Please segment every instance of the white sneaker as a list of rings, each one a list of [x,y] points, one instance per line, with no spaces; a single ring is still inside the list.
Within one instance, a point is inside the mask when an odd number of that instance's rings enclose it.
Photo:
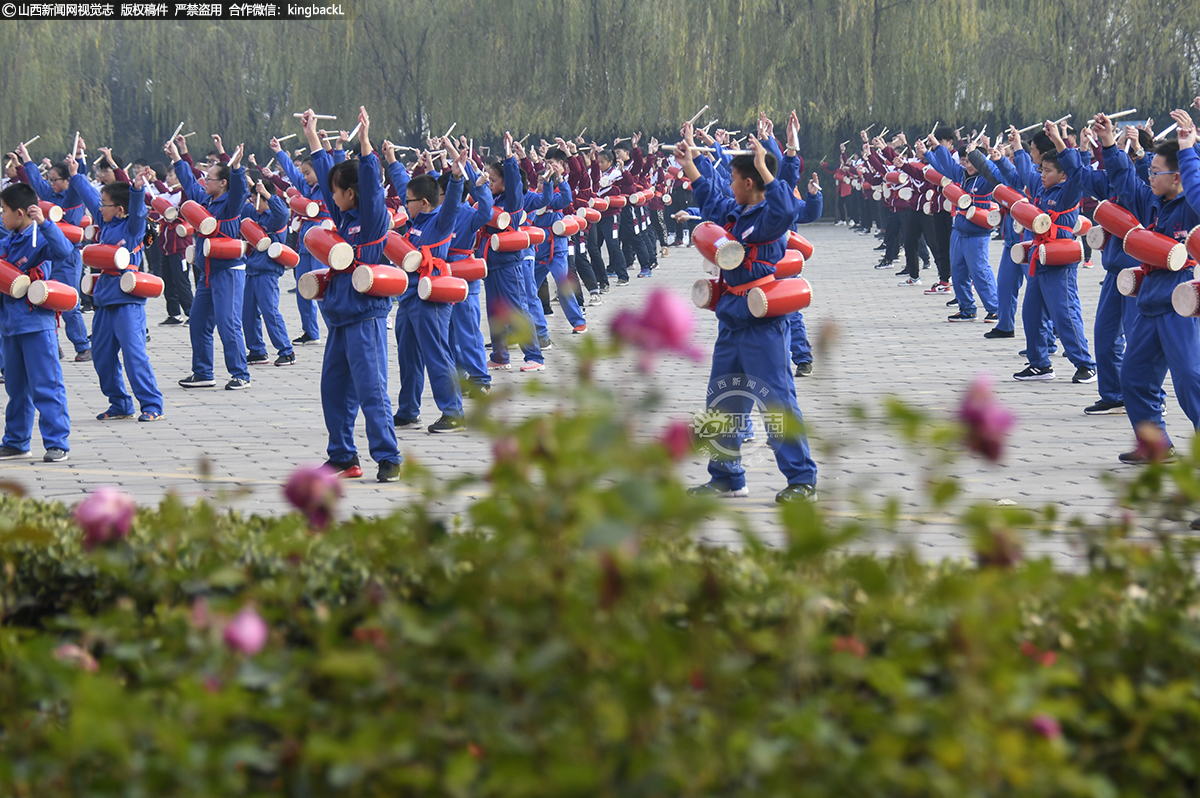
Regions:
[[[911,278],[911,277],[899,283],[898,282],[898,286],[920,286],[921,282],[920,278]]]

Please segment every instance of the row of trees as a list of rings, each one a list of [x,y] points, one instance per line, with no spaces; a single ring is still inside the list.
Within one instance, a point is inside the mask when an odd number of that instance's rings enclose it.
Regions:
[[[412,144],[457,122],[457,131],[491,144],[506,130],[539,135],[579,133],[609,138],[638,129],[671,137],[681,122],[707,103],[723,127],[746,128],[760,109],[779,119],[794,107],[802,120],[805,153],[827,153],[869,121],[918,132],[941,120],[974,128],[1134,106],[1161,117],[1196,93],[1200,43],[1200,0],[1055,0],[717,0],[700,4],[688,0],[359,0],[349,20],[273,22],[55,22],[0,25],[0,141],[7,150],[39,133],[38,154],[65,152],[76,129],[94,146],[110,142],[122,157],[154,156],[180,120],[199,133],[219,132],[262,153],[270,136],[299,130],[290,114],[307,106],[338,115],[348,128],[359,104],[368,105],[379,133]]]

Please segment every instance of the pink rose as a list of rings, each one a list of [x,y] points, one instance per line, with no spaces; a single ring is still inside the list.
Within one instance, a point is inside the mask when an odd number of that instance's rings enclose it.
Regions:
[[[1034,732],[1047,739],[1057,739],[1061,737],[1061,728],[1057,720],[1052,716],[1042,713],[1033,717],[1030,722],[1030,727]]]
[[[75,644],[68,643],[58,646],[53,653],[56,660],[71,664],[89,672],[95,672],[99,670],[99,665],[87,649]]]
[[[131,527],[137,508],[135,500],[124,492],[112,488],[102,487],[89,494],[76,508],[73,516],[84,532],[83,547],[88,550],[126,537]]]
[[[676,420],[668,426],[659,440],[660,444],[667,450],[673,460],[679,461],[691,454],[693,447],[691,426],[687,421]]]
[[[958,417],[967,427],[966,444],[970,450],[995,463],[1000,461],[1006,436],[1016,420],[1013,414],[998,403],[991,388],[992,379],[985,375],[979,375],[975,380],[960,407]]]
[[[695,326],[695,320],[691,309],[687,303],[671,292],[657,288],[650,296],[644,308],[639,312],[623,310],[613,318],[612,327],[613,334],[621,341],[642,350],[645,356],[642,366],[647,369],[652,362],[651,356],[664,352],[677,354],[697,360],[703,355],[691,342]]]
[[[337,501],[342,495],[342,487],[336,473],[325,465],[300,467],[292,474],[284,488],[285,495],[291,504],[306,515],[310,526],[315,529],[324,529],[329,526]]]
[[[257,654],[266,644],[269,631],[266,623],[252,606],[247,606],[238,612],[225,627],[223,635],[224,642],[232,650],[251,656]]]

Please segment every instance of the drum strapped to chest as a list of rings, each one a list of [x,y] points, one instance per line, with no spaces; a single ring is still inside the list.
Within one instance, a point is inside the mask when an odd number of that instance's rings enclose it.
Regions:
[[[777,279],[782,279],[792,277],[801,274],[805,263],[805,259],[802,253],[798,250],[788,249],[775,265],[775,275]]]
[[[308,219],[312,219],[317,217],[320,211],[320,204],[317,202],[298,194],[297,195],[289,196],[288,201],[289,208],[299,217]]]
[[[314,226],[308,230],[303,239],[305,247],[318,261],[336,271],[342,271],[350,267],[354,260],[355,255],[353,247],[334,231],[327,230],[320,226]]]
[[[609,198],[605,197],[594,197],[589,200],[589,207],[597,211],[605,211],[609,209]]]
[[[1015,203],[1027,200],[1027,197],[1020,191],[1012,187],[1001,184],[995,187],[993,191],[993,197],[1003,208],[1008,209]]]
[[[459,277],[468,282],[473,282],[487,277],[488,272],[486,260],[474,257],[470,257],[450,263],[449,266],[452,271],[453,275]]]
[[[15,299],[23,298],[27,292],[31,281],[29,277],[18,268],[5,260],[0,260],[0,291]]]
[[[1200,280],[1192,280],[1177,285],[1172,294],[1172,304],[1174,309],[1179,315],[1187,317],[1195,317],[1200,316]]]
[[[511,225],[511,215],[500,207],[494,206],[491,220],[486,224],[501,231],[506,230]]]
[[[134,296],[145,298],[156,298],[162,295],[164,291],[164,281],[155,275],[145,272],[130,270],[121,275],[119,283],[121,289],[124,293]]]
[[[930,183],[943,188],[952,184],[953,181],[943,175],[930,165],[923,166],[922,172],[925,180]]]
[[[544,241],[544,233],[538,228],[531,228],[525,227],[518,230],[509,230],[493,234],[490,238],[490,247],[493,251],[502,252],[513,252],[523,250],[540,243],[535,236],[530,234],[529,230],[536,229],[542,232],[540,238]]]
[[[1118,274],[1116,283],[1118,290],[1123,296],[1132,297],[1136,297],[1146,273],[1146,269],[1142,266],[1137,267],[1122,269]]]
[[[219,225],[218,220],[214,217],[200,204],[192,200],[186,200],[180,207],[180,215],[196,230],[203,236],[209,236],[215,233]]]
[[[1040,245],[1038,249],[1038,260],[1041,264],[1050,266],[1067,265],[1079,262],[1083,257],[1083,250],[1082,241],[1075,239],[1055,239]]]
[[[961,186],[952,182],[942,188],[944,197],[950,202],[952,206],[964,211],[973,204],[973,199],[971,194],[964,190]]]
[[[464,301],[468,294],[468,286],[467,281],[457,276],[441,275],[426,275],[419,280],[417,289],[419,297],[423,300],[439,303],[456,303]]]
[[[161,195],[151,199],[151,206],[157,211],[164,221],[169,222],[175,221],[178,217],[179,213],[178,208],[172,204],[166,196]]]
[[[92,296],[93,292],[94,284],[100,275],[90,272],[92,271],[87,271],[82,275],[80,286],[80,292],[84,295]]]
[[[94,244],[83,247],[82,252],[82,258],[84,266],[101,271],[112,272],[122,271],[129,268],[131,255],[129,250],[123,246],[104,244]]]
[[[77,245],[81,243],[85,240],[84,230],[80,227],[66,222],[59,222],[55,224],[72,245]]]
[[[409,222],[409,217],[406,211],[402,207],[389,211],[391,226],[390,230],[396,230]]]
[[[725,291],[726,284],[722,281],[715,279],[700,279],[695,282],[691,290],[692,301],[699,308],[714,311],[718,301]]]
[[[577,234],[580,229],[580,218],[571,215],[567,215],[553,223],[552,228],[555,236],[572,236]]]
[[[243,218],[240,224],[240,231],[242,236],[253,249],[259,252],[264,252],[268,250],[272,242],[264,229],[257,223],[251,219]]]
[[[1010,215],[1014,221],[1014,230],[1016,229],[1015,224],[1019,224],[1023,230],[1027,229],[1032,231],[1035,235],[1042,235],[1048,232],[1052,225],[1051,217],[1027,200],[1021,200],[1012,204],[1009,208]]]
[[[1133,229],[1143,227],[1137,219],[1130,211],[1108,200],[1099,202],[1093,213],[1094,222],[1112,235],[1124,240],[1127,234]]]
[[[297,289],[302,298],[309,300],[318,300],[323,299],[331,278],[331,269],[314,269],[302,275],[297,282]]]
[[[409,283],[408,277],[404,270],[391,266],[379,264],[359,264],[352,273],[352,286],[358,293],[378,297],[392,297],[401,295],[407,290]]]
[[[1029,262],[1029,253],[1033,245],[1034,241],[1023,241],[1015,243],[1011,248],[1009,252],[1011,260],[1016,264],[1023,264]]]
[[[890,171],[885,173],[884,178],[885,181],[897,187],[906,185],[909,181],[909,177],[906,173],[899,171]]]
[[[267,253],[269,258],[285,268],[295,268],[299,262],[299,254],[289,246],[280,242],[272,242],[268,248]]]
[[[1123,240],[1123,249],[1127,255],[1153,269],[1164,269],[1172,271],[1179,271],[1185,267],[1188,261],[1188,254],[1186,246],[1169,237],[1139,226],[1126,233]]]
[[[745,257],[745,247],[731,236],[723,227],[711,222],[701,222],[692,232],[692,241],[703,258],[713,263],[723,270],[730,270],[739,267]]]
[[[815,251],[813,245],[805,238],[794,231],[789,230],[787,234],[786,249],[800,252],[805,260],[811,259]]]
[[[1000,223],[1002,215],[998,208],[984,208],[977,206],[973,206],[968,208],[964,215],[970,222],[982,228],[989,229],[993,229]]]
[[[1193,260],[1200,261],[1200,225],[1196,225],[1188,234],[1185,245],[1189,255]]]
[[[222,260],[236,260],[244,257],[247,245],[245,240],[220,237],[204,238],[203,249],[204,257]]]
[[[1092,224],[1091,220],[1081,214],[1078,214],[1075,226],[1073,230],[1075,236],[1079,238],[1086,238],[1092,229]],[[1088,246],[1091,246],[1090,241]]]
[[[73,310],[78,303],[78,293],[73,287],[54,280],[38,280],[31,283],[26,294],[26,298],[29,303],[35,306],[61,313]]]
[[[576,213],[583,218],[590,224],[595,224],[599,222],[602,217],[601,213],[597,210],[591,207],[584,208],[580,208]]]
[[[413,273],[419,270],[422,259],[419,249],[413,245],[402,235],[394,231],[389,231],[386,237],[383,251],[384,255],[392,264],[408,273]]]
[[[804,277],[796,277],[791,279],[775,280],[751,288],[746,294],[747,304],[752,315],[758,318],[783,316],[806,308],[810,305],[812,296],[811,286]]]
[[[46,219],[52,222],[57,223],[63,221],[63,208],[49,201],[42,200],[37,203],[43,214]]]
[[[190,223],[185,220],[179,220],[175,227],[175,233],[180,238],[184,238],[189,237],[195,234],[195,230]]]
[[[627,203],[627,197],[622,195],[609,196],[609,201],[608,205],[609,209],[619,209],[625,207]]]

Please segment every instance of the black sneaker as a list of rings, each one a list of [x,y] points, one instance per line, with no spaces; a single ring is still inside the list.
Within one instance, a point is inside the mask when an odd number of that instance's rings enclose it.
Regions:
[[[65,355],[63,349],[61,345],[59,345],[58,350],[58,356],[59,360],[63,360],[65,359]]]
[[[1015,331],[1009,330],[992,329],[985,333],[983,337],[987,339],[1010,339],[1015,337]]]
[[[796,365],[795,376],[810,376],[813,372],[813,362],[804,362]]]
[[[1122,463],[1134,465],[1144,465],[1153,462],[1135,450],[1130,452],[1123,453],[1119,455],[1119,459]],[[1169,447],[1160,463],[1161,462],[1165,464],[1174,463],[1177,458],[1177,453],[1175,447]]]
[[[356,454],[350,461],[343,462],[327,461],[324,465],[329,468],[340,478],[359,478],[363,476],[363,472],[360,463],[359,459]]]
[[[888,269],[893,267],[894,262],[886,259],[881,259],[881,261],[873,268],[878,269]]]
[[[1092,405],[1084,409],[1084,413],[1088,415],[1119,414],[1125,414],[1125,403],[1122,401],[1112,401],[1100,400]]]
[[[74,362],[92,362],[92,352],[90,348],[76,353],[74,358]]]
[[[817,501],[817,495],[815,486],[807,484],[793,484],[776,494],[776,502],[781,504],[796,501]]]
[[[947,317],[948,322],[971,322],[975,321],[977,317],[975,313],[969,314],[960,312]]]
[[[302,335],[292,341],[293,344],[302,345],[314,342],[320,339],[311,337],[306,331]]]
[[[1097,375],[1095,370],[1087,367],[1079,367],[1073,376],[1072,382],[1078,384],[1092,383],[1097,381]]]
[[[27,458],[31,456],[31,451],[24,451],[6,446],[0,447],[0,460],[7,460]]]
[[[236,390],[244,390],[251,387],[251,381],[237,378],[231,378],[225,386],[225,390],[235,391]]]
[[[179,385],[185,388],[215,387],[215,379],[211,377],[207,378],[203,378],[193,373],[187,378],[178,381]]]
[[[294,353],[290,353],[285,355],[280,355],[274,362],[274,366],[288,366],[296,364],[296,358]]]
[[[626,279],[618,279],[616,283],[617,287],[624,287],[629,285],[629,281],[626,277]]]
[[[399,429],[416,428],[421,425],[421,420],[419,415],[411,418],[403,418],[397,413],[394,417],[394,427]]]
[[[1052,367],[1039,368],[1029,365],[1026,369],[1013,375],[1014,379],[1021,381],[1047,381],[1055,379],[1055,374]]]
[[[998,322],[998,314],[990,312],[986,314],[984,319],[985,323],[994,323]]]
[[[748,487],[744,486],[738,489],[733,489],[727,486],[722,486],[711,481],[707,483],[687,489],[688,496],[718,496],[722,498],[727,498],[744,497],[748,495]]]
[[[948,300],[946,304],[946,307],[954,307],[958,305],[958,301],[955,297],[955,299]]]
[[[260,356],[250,356],[247,360],[248,365],[260,366],[261,365],[267,365],[270,361],[269,357],[265,354]]]
[[[466,422],[463,416],[453,417],[443,414],[439,420],[430,425],[427,429],[431,433],[446,433],[461,432],[466,430]]]
[[[63,462],[68,460],[68,452],[65,450],[57,448],[51,448],[45,451],[43,458],[43,462],[52,463]]]
[[[543,351],[548,351],[554,349],[554,344],[551,339],[547,339],[545,343],[539,342],[539,348]]]
[[[159,323],[159,327],[160,326],[182,325],[184,321],[180,318],[175,316],[168,316],[165,320]]]
[[[390,461],[380,462],[377,473],[377,482],[383,483],[388,482],[395,482],[399,481],[401,470],[399,463]]]

